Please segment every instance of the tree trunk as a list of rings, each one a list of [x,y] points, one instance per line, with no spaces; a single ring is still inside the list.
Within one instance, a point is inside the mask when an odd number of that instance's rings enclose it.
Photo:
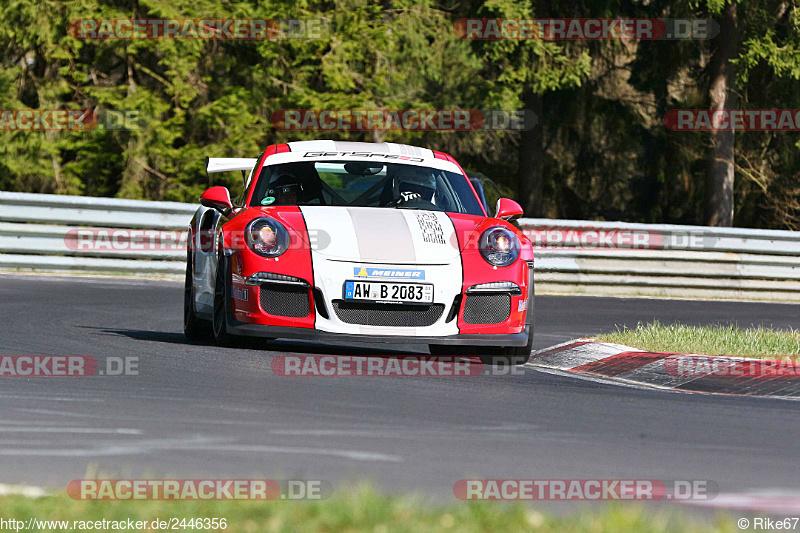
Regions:
[[[734,185],[734,145],[735,137],[733,131],[712,131],[706,180],[705,223],[710,226],[724,226],[729,227],[733,225],[734,205],[733,189]],[[733,84],[734,65],[729,61],[735,56],[737,47],[736,29],[737,21],[736,3],[729,3],[722,11],[720,21],[720,33],[717,39],[717,46],[712,56],[710,64],[709,108],[713,111],[735,108],[736,104]]]
[[[523,102],[526,110],[534,111],[536,118],[536,122],[533,128],[521,132],[518,157],[519,165],[517,185],[517,194],[526,217],[543,217],[543,171],[542,167],[544,150],[543,146],[542,113],[542,96],[528,92],[523,97]]]

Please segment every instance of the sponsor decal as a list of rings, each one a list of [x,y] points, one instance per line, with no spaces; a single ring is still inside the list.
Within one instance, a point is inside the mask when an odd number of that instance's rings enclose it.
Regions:
[[[717,484],[709,480],[679,480],[665,481],[654,479],[463,479],[456,482],[453,487],[453,494],[460,500],[517,500],[540,501],[608,501],[709,500],[715,498],[719,491]]]
[[[232,287],[233,298],[236,299],[244,301],[248,301],[248,289],[241,289],[236,287]]]
[[[430,243],[445,244],[444,231],[437,217],[434,213],[418,212],[415,215],[423,236],[423,242]]]
[[[402,279],[425,280],[425,270],[391,269],[367,267],[354,267],[354,276],[362,278],[385,278]]]
[[[262,205],[269,205],[275,202],[275,197],[267,196],[269,197],[265,197],[261,202]]]
[[[405,155],[367,152],[357,152],[353,151],[337,152],[315,151],[317,152],[307,152],[302,156],[305,158],[314,157],[312,158],[329,157],[353,157],[376,158],[380,158],[388,160],[397,160],[415,162],[423,162],[424,158]]]

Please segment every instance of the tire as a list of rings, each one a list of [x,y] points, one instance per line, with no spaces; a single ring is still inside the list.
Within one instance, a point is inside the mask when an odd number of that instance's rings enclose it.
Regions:
[[[430,353],[435,356],[460,356],[465,357],[476,356],[480,358],[482,364],[489,365],[502,366],[521,365],[527,363],[530,357],[532,344],[532,335],[530,335],[526,346],[499,347],[495,348],[490,346],[456,345],[437,345],[433,344],[429,345]]]
[[[187,260],[184,295],[184,334],[189,340],[196,341],[209,341],[212,337],[212,325],[210,321],[198,318],[195,312],[194,305],[193,263],[191,250],[190,249]]]
[[[220,252],[217,267],[213,304],[213,314],[212,329],[214,342],[219,346],[228,347],[235,347],[239,345],[241,341],[241,337],[231,334],[227,332],[228,318],[228,309],[229,293],[227,280],[228,276],[227,272],[228,262],[227,258]]]
[[[484,355],[480,356],[482,363],[488,365],[502,366],[523,365],[529,361],[531,354],[533,334],[530,334],[528,343],[524,346],[520,346],[504,347],[500,349],[498,354]]]

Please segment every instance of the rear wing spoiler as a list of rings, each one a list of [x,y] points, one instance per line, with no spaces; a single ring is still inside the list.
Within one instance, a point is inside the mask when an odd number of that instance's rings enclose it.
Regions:
[[[246,190],[248,183],[247,171],[252,170],[256,164],[258,160],[257,158],[214,158],[206,157],[206,168],[207,174],[231,171],[241,171],[243,184]]]
[[[247,171],[253,169],[257,161],[257,158],[207,158],[207,173],[213,173],[231,171]]]

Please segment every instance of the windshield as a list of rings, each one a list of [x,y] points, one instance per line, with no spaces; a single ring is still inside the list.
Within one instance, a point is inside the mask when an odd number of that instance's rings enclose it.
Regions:
[[[250,205],[322,205],[435,210],[483,216],[480,205],[465,177],[457,173],[431,168],[402,164],[355,161],[317,162],[299,162],[265,166],[260,174]]]

